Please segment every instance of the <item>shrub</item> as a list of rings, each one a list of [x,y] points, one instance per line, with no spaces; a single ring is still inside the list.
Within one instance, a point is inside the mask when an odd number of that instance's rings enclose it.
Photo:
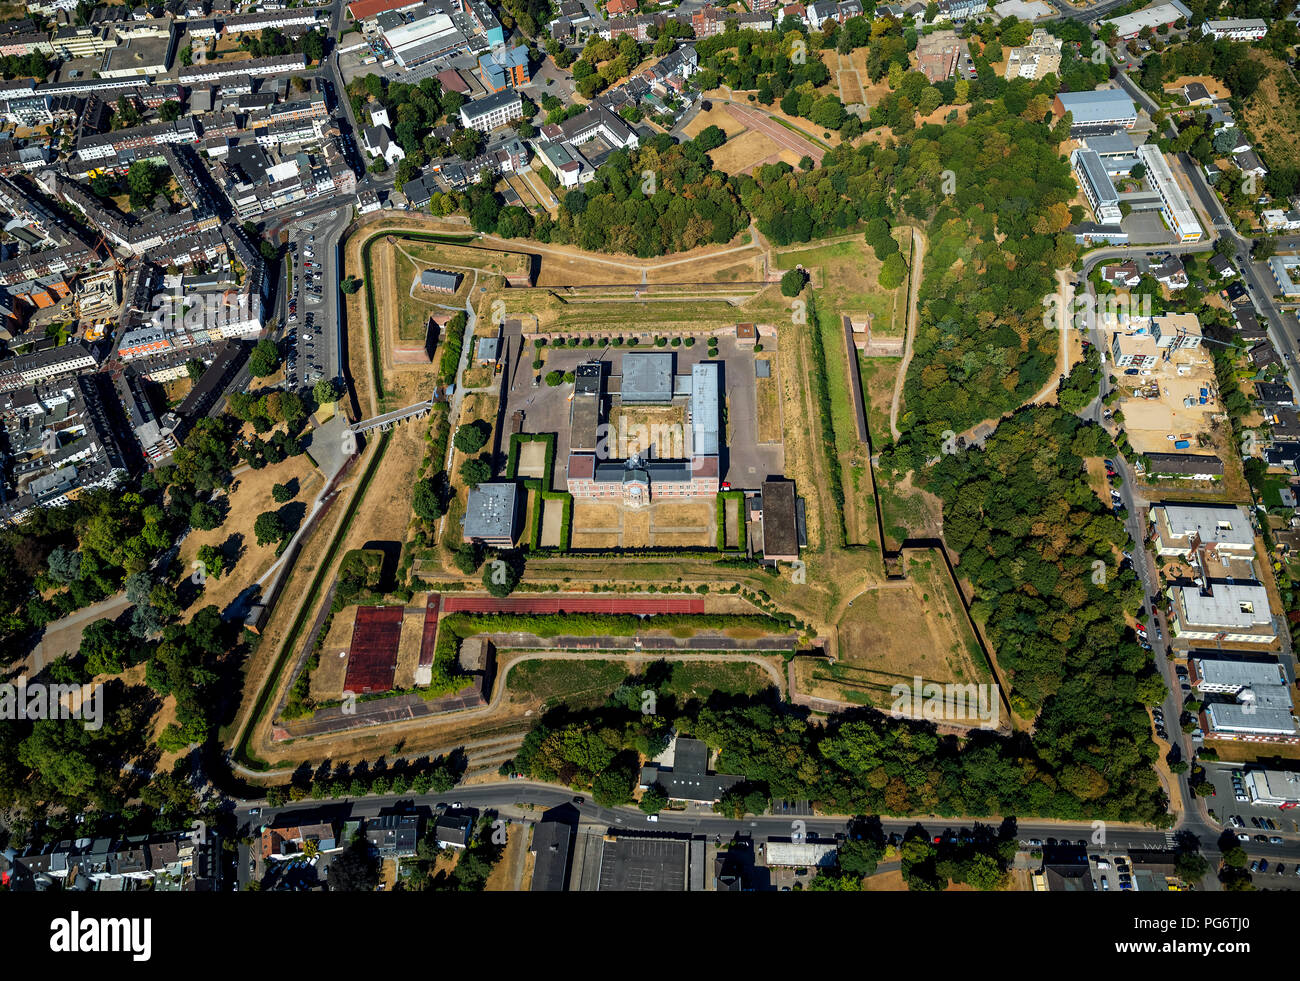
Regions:
[[[802,291],[807,281],[806,273],[801,269],[796,268],[788,271],[781,278],[781,293],[787,297],[795,297]]]

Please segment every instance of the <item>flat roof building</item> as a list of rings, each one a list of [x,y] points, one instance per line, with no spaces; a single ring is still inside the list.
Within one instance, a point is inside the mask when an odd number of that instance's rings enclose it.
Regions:
[[[461,107],[460,112],[461,121],[464,126],[486,132],[519,118],[522,114],[522,100],[518,93],[510,89],[505,89],[468,103]]]
[[[1300,804],[1300,773],[1266,768],[1248,768],[1243,775],[1243,783],[1252,804],[1263,806],[1281,806]]]
[[[1072,153],[1071,160],[1080,188],[1093,211],[1097,221],[1102,224],[1117,225],[1121,223],[1123,215],[1120,207],[1119,196],[1099,155],[1094,150],[1080,147]]]
[[[1260,661],[1248,661],[1219,657],[1189,656],[1189,682],[1198,692],[1235,695],[1246,689],[1286,686],[1286,679],[1282,667],[1276,660]]]
[[[1247,643],[1270,644],[1277,638],[1266,588],[1258,583],[1224,582],[1208,581],[1204,589],[1197,586],[1173,586],[1173,614],[1170,625],[1173,636],[1185,641],[1216,641],[1220,643]]]
[[[1268,24],[1263,19],[1229,19],[1225,20],[1207,20],[1201,24],[1202,36],[1211,36],[1218,40],[1244,41],[1259,40],[1265,37],[1268,31]]]
[[[518,535],[521,498],[518,491],[518,485],[512,481],[483,482],[469,491],[463,528],[463,539],[467,542],[476,541],[486,545],[508,547],[514,545]]]
[[[1070,113],[1072,118],[1071,135],[1092,135],[1132,129],[1136,125],[1137,113],[1135,104],[1127,94],[1118,89],[1069,93],[1060,93],[1056,96],[1054,107],[1058,115]]]
[[[688,407],[689,423],[691,430],[691,457],[711,456],[716,457],[720,451],[719,364],[712,362],[700,362],[692,366],[692,387]]]
[[[838,864],[838,849],[835,841],[823,842],[800,842],[776,840],[769,839],[766,846],[766,864],[770,867],[832,868]]]
[[[1153,476],[1164,476],[1195,480],[1210,480],[1224,477],[1224,465],[1222,460],[1216,456],[1208,454],[1149,453],[1144,456],[1149,465],[1148,473]]]
[[[1237,556],[1253,556],[1255,552],[1254,530],[1249,517],[1243,508],[1235,506],[1180,504],[1163,504],[1152,507],[1149,517],[1154,528],[1153,541],[1157,554],[1163,556],[1186,556],[1200,546]]]
[[[534,829],[531,850],[535,857],[531,891],[563,892],[567,890],[570,867],[573,851],[573,830],[569,824],[559,821],[543,819]]]
[[[644,404],[667,404],[672,402],[674,391],[673,368],[674,355],[670,353],[646,352],[628,352],[622,356],[622,379],[620,399],[623,403]]]
[[[799,541],[797,521],[797,499],[794,481],[785,480],[766,480],[762,486],[763,553],[766,559],[794,562],[799,558]]]
[[[1148,182],[1158,194],[1162,203],[1162,215],[1180,242],[1197,242],[1203,237],[1203,230],[1185,194],[1176,181],[1163,153],[1153,144],[1145,144],[1137,149],[1139,160],[1146,165]]]
[[[1191,20],[1192,12],[1178,0],[1171,0],[1148,8],[1102,21],[1101,24],[1113,24],[1119,37],[1129,39],[1137,37],[1144,28],[1154,29],[1161,26],[1171,27],[1180,19]]]

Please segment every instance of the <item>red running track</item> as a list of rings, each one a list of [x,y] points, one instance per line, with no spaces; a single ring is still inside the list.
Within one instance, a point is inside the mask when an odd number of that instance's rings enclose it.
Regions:
[[[593,596],[515,596],[499,599],[488,596],[456,596],[444,594],[441,599],[442,614],[457,612],[480,613],[541,613],[656,614],[704,614],[704,599],[688,597],[661,597],[653,598],[622,596],[599,597]]]

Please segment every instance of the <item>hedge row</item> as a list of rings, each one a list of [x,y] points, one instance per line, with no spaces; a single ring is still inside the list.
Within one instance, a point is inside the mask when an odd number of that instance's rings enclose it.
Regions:
[[[516,479],[520,451],[523,443],[540,442],[546,443],[546,450],[544,468],[545,485],[541,486],[543,490],[550,490],[556,451],[556,436],[552,433],[538,433],[534,434],[516,433],[511,435],[509,445],[505,476],[510,479]]]
[[[441,339],[442,352],[440,358],[438,372],[438,380],[441,385],[449,385],[455,381],[461,358],[468,322],[467,315],[462,311],[451,318]]]
[[[730,551],[746,552],[747,532],[744,516],[744,492],[737,490],[729,491],[720,491],[717,495],[716,507],[717,511],[717,530],[716,541],[718,551],[728,552],[726,544],[726,506],[728,501],[735,500],[737,509],[739,542],[737,549]]]
[[[439,620],[439,647],[444,629],[455,635],[457,647],[461,638],[483,633],[514,632],[528,633],[543,638],[565,635],[580,636],[634,636],[649,629],[668,630],[675,628],[687,628],[721,630],[732,628],[756,629],[772,633],[784,633],[793,628],[794,617],[763,614],[656,614],[648,621],[635,614],[516,614],[512,613],[472,614],[454,613]]]
[[[832,496],[836,506],[835,523],[838,531],[840,547],[846,547],[847,535],[844,519],[845,498],[842,485],[839,460],[836,446],[831,403],[826,378],[828,369],[821,334],[821,325],[814,306],[814,299],[809,298],[809,313],[815,328],[809,334],[812,340],[814,361],[821,371],[814,372],[814,382],[818,403],[823,446]]]

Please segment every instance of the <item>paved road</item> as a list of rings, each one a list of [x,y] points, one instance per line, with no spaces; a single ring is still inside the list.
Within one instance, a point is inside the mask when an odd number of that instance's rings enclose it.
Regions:
[[[1265,264],[1252,262],[1250,256],[1255,241],[1238,234],[1199,166],[1186,154],[1179,154],[1177,160],[1196,196],[1198,203],[1211,220],[1211,227],[1206,231],[1209,238],[1225,238],[1234,245],[1233,257],[1245,281],[1250,301],[1260,318],[1268,324],[1269,338],[1280,355],[1291,355],[1285,371],[1293,391],[1300,391],[1300,373],[1298,369],[1296,352],[1300,349],[1300,324],[1294,316],[1285,316],[1273,300],[1274,284]],[[1158,111],[1157,103],[1122,70],[1118,70],[1115,78],[1125,91],[1149,112]],[[1175,131],[1171,121],[1165,131],[1172,135]],[[1161,251],[1177,252],[1178,248],[1170,245]],[[1300,242],[1300,235],[1284,240]]]
[[[74,612],[65,617],[47,624],[40,639],[25,662],[25,671],[29,677],[43,670],[48,664],[79,649],[84,629],[99,618],[115,619],[131,606],[124,592]]]
[[[703,810],[661,812],[658,822],[650,823],[639,809],[631,807],[605,808],[563,786],[530,781],[503,781],[496,783],[455,788],[447,793],[418,796],[410,794],[331,801],[304,801],[273,809],[254,801],[240,803],[234,812],[242,834],[257,834],[261,827],[288,823],[310,814],[327,816],[330,820],[372,818],[396,806],[433,810],[436,804],[457,804],[474,811],[496,811],[505,816],[536,820],[540,809],[569,803],[577,809],[583,824],[619,831],[644,832],[676,836],[787,838],[797,831],[812,836],[829,837],[847,828],[848,816],[766,815],[737,819]],[[1027,819],[1015,822],[1014,833],[1024,849],[1030,849],[1032,840],[1083,842],[1090,850],[1119,852],[1142,848],[1165,849],[1174,842],[1170,832],[1126,825]],[[919,824],[932,836],[977,825],[1000,826],[1000,817],[949,819],[925,816],[909,818],[882,818],[880,822],[885,834],[901,833]],[[1251,857],[1292,862],[1300,858],[1300,840],[1293,839],[1280,846],[1251,843],[1247,848]],[[1221,856],[1216,834],[1198,835],[1200,852],[1215,869]],[[1205,878],[1204,887],[1216,892],[1218,884],[1212,873]],[[241,854],[240,871],[241,885],[247,875],[246,861]]]

